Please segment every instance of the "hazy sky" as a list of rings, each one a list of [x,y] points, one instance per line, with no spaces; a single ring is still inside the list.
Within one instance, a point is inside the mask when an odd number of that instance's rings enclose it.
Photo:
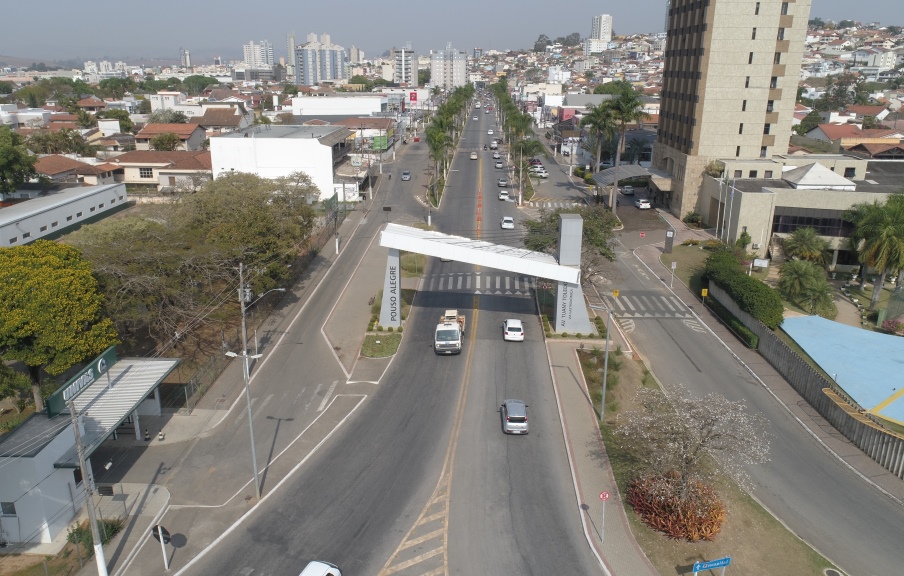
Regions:
[[[294,0],[195,2],[160,0],[153,2],[127,2],[79,9],[68,0],[45,0],[24,10],[5,11],[6,22],[0,35],[0,55],[38,60],[99,59],[135,61],[140,58],[162,58],[177,61],[180,46],[191,52],[193,64],[209,64],[214,54],[227,60],[240,59],[244,42],[267,40],[273,44],[275,59],[286,55],[286,34],[294,31],[300,44],[310,32],[330,34],[332,42],[348,49],[353,45],[363,49],[368,57],[411,41],[419,54],[442,48],[450,41],[457,50],[530,48],[541,33],[553,38],[577,32],[583,37],[589,36],[592,16],[604,13],[612,14],[616,34],[663,31],[666,0],[634,0],[615,2],[592,0],[547,1],[477,0]],[[904,3],[900,0],[812,0],[811,17],[836,20],[849,19],[904,25]]]

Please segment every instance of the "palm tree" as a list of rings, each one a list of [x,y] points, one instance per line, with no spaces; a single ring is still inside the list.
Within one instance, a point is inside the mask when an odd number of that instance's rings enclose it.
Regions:
[[[640,162],[641,157],[646,145],[640,138],[633,138],[627,142],[626,148],[626,152],[629,158],[631,164],[638,163]]]
[[[543,152],[543,146],[541,142],[530,137],[529,139],[523,139],[512,142],[510,148],[513,158],[513,162],[518,168],[519,192],[519,205],[523,197],[523,184],[524,180],[523,175],[525,171],[529,168],[528,164],[531,157],[538,155]]]
[[[805,260],[786,260],[780,267],[780,279],[777,285],[778,290],[787,300],[795,301],[803,294],[813,289],[814,286],[824,281],[823,272],[812,262]]]
[[[879,300],[886,276],[890,272],[895,273],[904,268],[904,201],[890,198],[888,202],[878,210],[869,210],[865,218],[860,223],[858,236],[862,237],[864,241],[861,251],[861,257],[862,261],[875,269],[880,274],[874,286],[869,309],[874,310]]]
[[[612,116],[618,126],[618,133],[619,137],[614,164],[615,172],[615,180],[613,184],[613,193],[618,184],[618,171],[627,128],[627,124],[640,121],[650,116],[642,110],[642,103],[636,91],[627,83],[615,99],[608,101]],[[614,214],[616,210],[616,206],[610,202],[610,204]]]
[[[607,101],[597,105],[589,105],[589,112],[581,120],[581,126],[585,126],[589,128],[589,132],[596,142],[596,160],[594,166],[594,170],[598,169],[601,159],[603,143],[611,140],[617,129],[617,124]],[[614,185],[609,197],[609,206],[614,212],[615,204],[615,189]]]
[[[823,265],[826,263],[826,255],[829,248],[829,244],[825,239],[818,235],[815,229],[810,227],[796,229],[783,243],[783,248],[786,254],[789,256]]]

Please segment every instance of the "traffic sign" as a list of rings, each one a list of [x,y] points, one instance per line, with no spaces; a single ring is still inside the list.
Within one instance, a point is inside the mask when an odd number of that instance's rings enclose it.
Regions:
[[[640,232],[640,238],[645,238],[645,232]]]
[[[674,270],[677,268],[677,262],[673,261],[672,263],[671,261],[671,269]]]
[[[618,289],[614,289],[612,293],[613,293],[613,297],[618,298],[619,296],[619,291]]]
[[[606,491],[602,491],[599,496],[600,500],[604,502],[608,500],[610,497],[610,493]]]
[[[727,557],[719,559],[705,562],[698,562],[694,563],[692,570],[694,573],[706,570],[710,570],[716,568],[722,568],[726,567],[730,565],[731,557]]]
[[[701,296],[704,297],[708,296],[708,290],[707,288],[703,288],[701,291]]]
[[[162,537],[162,543],[166,544],[170,543],[171,539],[171,534],[163,527],[157,524],[152,530],[153,537],[160,542]]]

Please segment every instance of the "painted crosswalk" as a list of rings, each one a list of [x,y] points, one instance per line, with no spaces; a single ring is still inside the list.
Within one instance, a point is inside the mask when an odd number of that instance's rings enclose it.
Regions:
[[[639,292],[632,294],[623,294],[617,298],[605,295],[604,299],[615,317],[640,319],[649,318],[673,318],[690,319],[694,318],[693,314],[677,297],[651,292]]]
[[[514,276],[474,273],[449,273],[445,274],[435,274],[425,277],[423,289],[427,291],[463,291],[476,294],[496,294],[529,295],[536,285],[533,277],[518,275]]]
[[[560,208],[573,208],[582,206],[582,203],[563,201],[559,202],[547,201],[529,201],[528,205],[535,208],[541,208],[554,210]]]

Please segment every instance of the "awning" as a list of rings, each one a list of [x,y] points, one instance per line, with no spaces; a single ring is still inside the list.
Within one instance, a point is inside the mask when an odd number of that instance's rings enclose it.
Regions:
[[[654,175],[650,171],[640,165],[632,164],[618,166],[617,175],[619,181],[627,179],[642,177],[649,177]],[[612,167],[593,174],[593,179],[597,185],[602,186],[610,185],[615,181],[616,173],[616,168]]]

